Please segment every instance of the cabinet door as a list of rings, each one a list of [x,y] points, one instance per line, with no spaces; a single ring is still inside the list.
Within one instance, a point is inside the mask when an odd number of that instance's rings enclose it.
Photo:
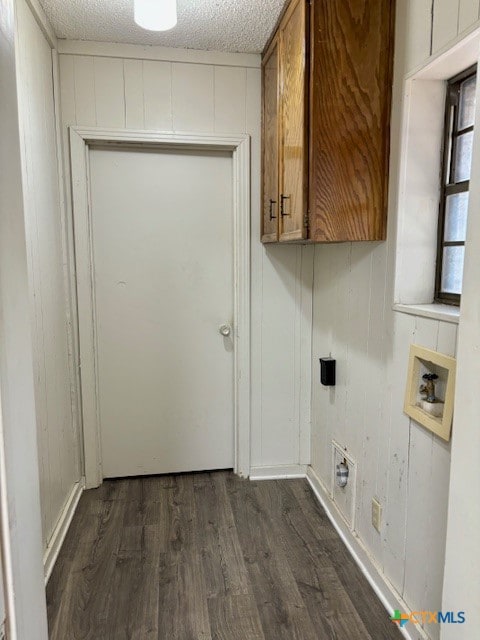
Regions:
[[[263,105],[262,124],[263,128],[262,137],[263,144],[262,171],[263,180],[262,189],[262,242],[278,242],[279,194],[278,176],[279,166],[279,137],[278,133],[279,119],[279,99],[278,95],[279,83],[279,61],[278,42],[275,38],[263,62]]]
[[[391,0],[349,0],[349,2],[321,1],[312,3],[310,51],[311,76],[310,131],[310,239],[319,242],[381,240],[385,239],[388,183],[390,100],[391,102],[394,4]]]
[[[287,12],[280,28],[281,107],[280,185],[279,219],[281,241],[304,239],[307,234],[307,128],[306,124],[307,104],[307,54],[306,50],[307,22],[307,4],[305,0],[293,0]]]

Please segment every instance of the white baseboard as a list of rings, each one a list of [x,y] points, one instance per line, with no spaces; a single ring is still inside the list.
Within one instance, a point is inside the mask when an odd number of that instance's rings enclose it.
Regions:
[[[43,559],[44,563],[45,585],[50,577],[74,515],[85,486],[85,482],[83,478],[74,485],[61,513],[59,519],[48,544]]]
[[[289,479],[296,478],[305,478],[307,473],[307,465],[295,464],[290,465],[269,466],[261,467],[252,467],[250,473],[250,480],[254,481],[259,480]]]
[[[309,465],[306,476],[308,481],[315,495],[325,511],[328,517],[356,563],[384,606],[390,616],[397,609],[405,613],[411,613],[410,609],[400,595],[388,581],[367,551],[359,538],[351,531],[340,513],[330,498],[327,489]],[[429,640],[429,638],[421,627],[410,622],[400,630],[403,636],[409,640]]]

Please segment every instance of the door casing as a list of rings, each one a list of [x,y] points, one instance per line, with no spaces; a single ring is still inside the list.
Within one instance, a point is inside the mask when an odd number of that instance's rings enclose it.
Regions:
[[[95,315],[95,294],[94,290],[89,159],[89,148],[96,145],[134,146],[159,150],[174,148],[228,151],[232,153],[233,165],[233,209],[234,309],[234,472],[247,478],[250,472],[250,135],[226,135],[182,134],[147,131],[70,127],[70,154],[72,177],[72,193],[76,283],[78,318],[78,354],[80,373],[85,479],[86,488],[98,487],[103,481],[100,441]]]

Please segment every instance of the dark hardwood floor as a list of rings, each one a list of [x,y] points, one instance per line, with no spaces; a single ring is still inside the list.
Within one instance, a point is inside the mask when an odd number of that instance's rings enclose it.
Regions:
[[[249,482],[227,472],[208,473],[107,481],[98,489],[84,493],[47,588],[50,640],[315,640],[320,639],[377,640],[397,639],[401,636],[322,511],[305,480]]]

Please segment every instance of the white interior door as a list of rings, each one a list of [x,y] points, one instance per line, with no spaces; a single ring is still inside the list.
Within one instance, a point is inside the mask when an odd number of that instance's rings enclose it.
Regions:
[[[99,148],[90,149],[90,175],[98,396],[103,477],[166,473],[234,467],[233,389],[233,334],[224,338],[219,331],[221,324],[233,325],[233,292],[232,155],[225,152]]]

